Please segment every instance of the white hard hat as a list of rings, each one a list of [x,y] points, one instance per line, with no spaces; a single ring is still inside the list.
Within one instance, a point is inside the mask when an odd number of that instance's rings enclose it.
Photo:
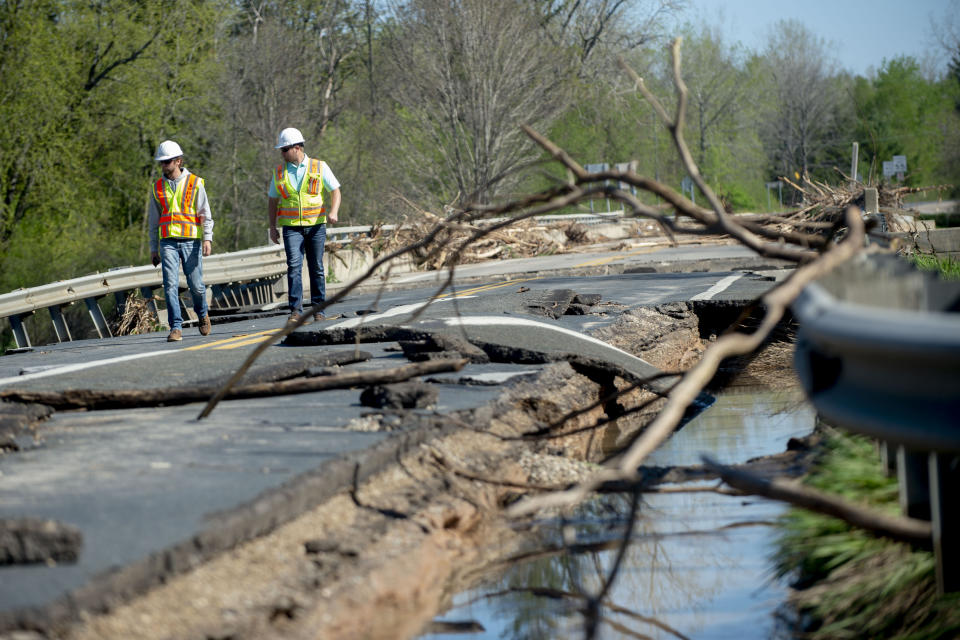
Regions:
[[[299,130],[295,128],[286,128],[279,133],[277,144],[275,148],[278,149],[296,144],[300,144],[305,142],[304,138]]]
[[[171,140],[168,140],[161,143],[158,148],[156,154],[155,161],[159,162],[182,156],[183,152],[180,146],[175,142]]]

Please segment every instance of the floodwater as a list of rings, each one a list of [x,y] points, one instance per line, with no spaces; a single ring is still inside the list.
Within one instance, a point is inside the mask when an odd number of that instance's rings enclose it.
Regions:
[[[770,524],[787,509],[783,504],[759,498],[726,496],[712,492],[645,494],[640,505],[632,541],[601,613],[603,620],[596,638],[687,638],[706,639],[787,637],[775,613],[785,600],[786,584],[775,579],[770,561],[776,531]],[[467,623],[459,633],[442,632],[423,635],[424,640],[583,638],[583,617],[579,612],[584,601],[566,594],[596,594],[615,561],[616,548],[550,556],[520,564],[483,586],[455,595],[453,608],[436,618],[438,622]],[[703,453],[723,463],[741,463],[758,456],[783,452],[790,437],[803,437],[814,429],[815,413],[798,392],[762,391],[737,391],[719,396],[715,404],[680,430],[645,462],[650,465],[699,465]],[[629,514],[629,496],[602,496],[583,505],[572,520],[545,524],[540,531],[543,546],[558,545],[565,535],[568,546],[620,540]],[[531,589],[551,589],[552,598]],[[696,486],[714,486],[714,480]]]

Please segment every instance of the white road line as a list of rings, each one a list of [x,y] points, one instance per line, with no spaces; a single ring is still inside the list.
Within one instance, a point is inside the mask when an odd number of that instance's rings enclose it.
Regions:
[[[737,274],[733,274],[724,278],[705,291],[690,298],[691,301],[700,300],[709,300],[726,289],[745,274],[743,273],[739,273]]]
[[[325,328],[327,329],[350,328],[391,317],[408,314],[412,315],[428,304],[424,302],[411,303],[413,304],[399,305],[391,308],[386,311],[343,320]],[[452,298],[441,298],[428,303],[431,305],[452,300]],[[474,296],[465,296],[456,300],[463,300]]]
[[[132,360],[155,356],[178,353],[178,350],[165,350],[161,351],[133,354],[89,362],[79,363],[57,367],[34,373],[6,378],[0,378],[0,386],[8,384],[26,381],[79,371],[90,368]]]
[[[533,320],[523,318],[504,316],[463,316],[457,317],[438,318],[439,321],[450,327],[467,325],[474,326],[491,326],[495,327],[506,326],[512,326],[531,327],[559,333],[581,341],[591,343],[619,353],[629,358],[647,363],[641,359],[600,339],[560,326],[556,326]]]

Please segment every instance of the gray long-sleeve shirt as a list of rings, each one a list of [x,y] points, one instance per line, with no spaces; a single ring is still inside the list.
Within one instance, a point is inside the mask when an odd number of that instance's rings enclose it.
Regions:
[[[208,200],[203,183],[197,185],[196,206],[196,212],[203,217],[203,240],[212,241],[214,223]],[[155,197],[151,195],[149,202],[148,219],[148,230],[151,253],[158,251],[159,243],[159,223],[160,209]],[[179,184],[190,172],[186,169],[182,169],[180,174],[176,180],[171,180],[162,175],[161,177],[174,191]]]

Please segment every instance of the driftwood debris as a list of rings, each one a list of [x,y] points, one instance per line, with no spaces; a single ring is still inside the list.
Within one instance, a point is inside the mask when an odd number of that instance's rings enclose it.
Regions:
[[[59,409],[111,409],[183,404],[206,401],[217,391],[217,386],[184,387],[137,390],[103,390],[77,389],[61,391],[21,391],[13,390],[0,392],[0,400],[39,403]],[[469,361],[462,359],[449,359],[410,364],[384,370],[347,372],[336,375],[240,385],[233,388],[226,397],[233,399],[302,393],[341,388],[400,382],[419,376],[459,370]]]
[[[444,224],[446,229],[433,242],[411,253],[412,260],[423,269],[435,270],[445,268],[452,259],[458,264],[474,263],[485,260],[511,258],[572,252],[576,245],[598,239],[595,233],[576,223],[557,223],[545,224],[532,220],[521,221],[510,227],[493,231],[477,241],[472,236],[483,227],[471,222],[449,223],[442,217],[418,208],[416,213],[407,217],[388,233],[375,226],[368,237],[353,238],[348,242],[351,247],[377,247],[378,252],[391,251],[419,240],[438,224]],[[340,247],[338,243],[329,243],[328,249],[334,257]]]

